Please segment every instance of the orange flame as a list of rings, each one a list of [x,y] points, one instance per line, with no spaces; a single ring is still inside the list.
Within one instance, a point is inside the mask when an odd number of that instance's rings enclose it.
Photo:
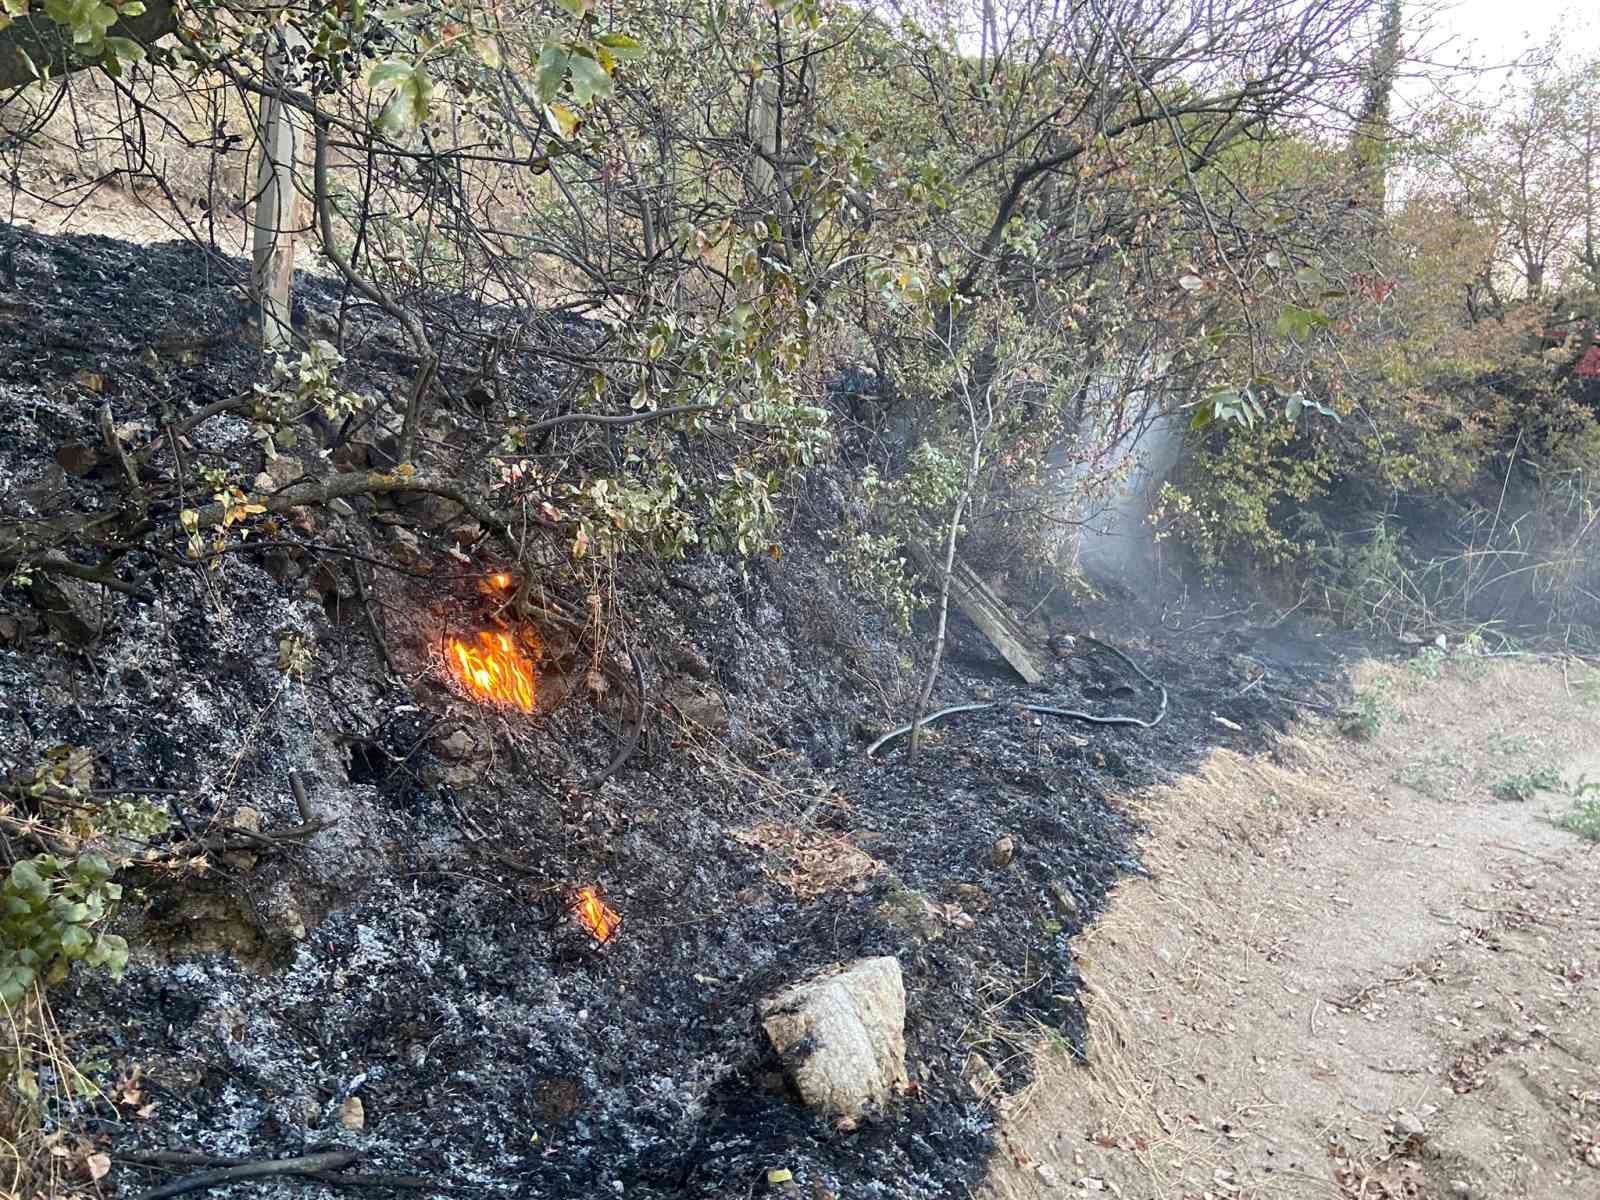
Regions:
[[[588,929],[598,942],[603,944],[615,935],[621,924],[621,916],[603,902],[594,888],[586,885],[577,892],[574,905],[575,916]]]
[[[484,631],[478,635],[479,645],[475,647],[454,637],[446,642],[447,659],[455,676],[474,697],[491,703],[514,706],[525,712],[533,712],[536,706],[536,669],[532,661],[523,654],[511,637],[503,633]]]

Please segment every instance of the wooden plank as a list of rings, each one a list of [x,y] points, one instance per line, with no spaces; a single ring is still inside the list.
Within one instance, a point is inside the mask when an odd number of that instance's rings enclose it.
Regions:
[[[961,612],[967,616],[1023,680],[1031,685],[1039,684],[1045,677],[1020,623],[1005,605],[969,566],[957,559],[951,574],[950,597]],[[921,565],[936,581],[942,573],[942,562],[923,546],[912,542],[911,550]]]

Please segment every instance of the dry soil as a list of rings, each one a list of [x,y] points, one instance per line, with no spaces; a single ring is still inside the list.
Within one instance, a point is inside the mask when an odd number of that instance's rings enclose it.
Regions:
[[[1569,661],[1444,659],[1432,655],[1404,664],[1368,664],[1356,673],[1359,692],[1378,697],[1381,728],[1367,743],[1345,737],[1331,720],[1308,723],[1264,758],[1218,751],[1196,776],[1133,802],[1150,829],[1144,847],[1153,877],[1123,883],[1104,918],[1078,945],[1092,998],[1089,1064],[1046,1047],[1037,1085],[1011,1105],[1005,1147],[983,1193],[992,1200],[1098,1192],[1132,1198],[1475,1197],[1487,1200],[1600,1197],[1600,848],[1552,822],[1573,803],[1567,791],[1583,777],[1600,778],[1600,672]],[[1557,770],[1564,783],[1525,800],[1505,799],[1506,784]]]

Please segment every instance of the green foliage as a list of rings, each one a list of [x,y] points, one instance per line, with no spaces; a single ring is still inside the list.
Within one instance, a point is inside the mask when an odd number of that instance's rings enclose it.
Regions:
[[[1491,734],[1486,743],[1486,749],[1491,755],[1508,756],[1517,756],[1531,753],[1535,745],[1534,739],[1528,734],[1502,734]]]
[[[1302,509],[1326,496],[1335,471],[1327,453],[1299,437],[1293,425],[1278,423],[1227,431],[1194,448],[1182,481],[1163,485],[1151,517],[1158,539],[1176,538],[1184,543],[1207,574],[1215,576],[1225,565],[1247,563],[1270,569],[1302,560],[1309,543],[1290,534]]]
[[[251,415],[263,428],[263,437],[272,437],[277,446],[287,449],[295,444],[297,422],[309,412],[318,411],[330,422],[338,423],[360,408],[359,398],[341,389],[338,383],[338,375],[345,362],[343,354],[332,344],[317,338],[298,354],[284,354],[273,357],[268,380],[254,384]]]
[[[83,849],[84,844],[106,837],[153,837],[167,831],[166,810],[146,797],[118,794],[104,800],[93,791],[94,753],[88,748],[62,744],[51,749],[34,768],[26,791],[40,812],[63,812],[62,829],[40,819],[19,823],[10,805],[0,803],[0,813],[33,843],[47,848],[42,853],[15,861],[0,887],[0,1004],[15,1009],[32,987],[59,983],[77,961],[120,977],[129,952],[125,940],[102,929],[123,894],[112,863],[103,854]]]
[[[907,546],[913,541],[929,544],[939,523],[947,519],[965,484],[965,470],[959,460],[933,443],[923,442],[911,454],[905,471],[893,480],[885,480],[873,466],[863,473],[858,496],[842,528],[834,533],[835,546],[829,561],[841,567],[858,591],[885,609],[902,631],[908,631],[914,614],[927,606],[929,598],[917,587],[917,572],[907,558]]]
[[[1378,677],[1371,689],[1357,691],[1351,703],[1338,714],[1337,725],[1341,733],[1355,741],[1374,741],[1384,725],[1394,719],[1396,712],[1387,694],[1393,682],[1387,677]]]
[[[93,824],[97,832],[113,838],[126,838],[147,841],[163,836],[171,830],[172,818],[168,807],[146,796],[130,795],[116,795],[105,801],[100,812],[94,817]]]
[[[1491,790],[1494,795],[1502,800],[1526,801],[1532,799],[1538,792],[1557,790],[1564,785],[1559,771],[1549,766],[1541,766],[1529,771],[1504,777],[1493,784]]]
[[[1557,826],[1588,840],[1600,842],[1600,781],[1591,781],[1582,776],[1569,790],[1573,798],[1572,805],[1555,819]]]
[[[102,856],[87,853],[69,861],[48,853],[15,863],[0,888],[0,1002],[9,1008],[17,1006],[35,983],[50,984],[65,978],[75,960],[105,970],[118,979],[127,962],[128,948],[123,938],[97,930],[121,896],[121,887],[112,881],[113,869]]]

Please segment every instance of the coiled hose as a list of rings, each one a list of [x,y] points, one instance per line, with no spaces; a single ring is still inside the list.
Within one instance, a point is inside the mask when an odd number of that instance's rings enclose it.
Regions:
[[[1081,636],[1076,640],[1100,647],[1117,657],[1147,683],[1157,688],[1160,694],[1160,702],[1155,716],[1149,720],[1127,715],[1100,715],[1068,708],[1030,704],[1012,705],[1008,700],[950,706],[930,714],[922,719],[921,725],[925,727],[952,715],[1004,707],[1019,707],[1038,714],[1074,719],[1097,725],[1130,726],[1147,729],[1156,727],[1165,716],[1168,706],[1168,692],[1164,685],[1145,671],[1131,658],[1119,648],[1091,637]],[[866,755],[869,760],[884,746],[909,733],[914,723],[907,723],[881,736],[867,748]]]

